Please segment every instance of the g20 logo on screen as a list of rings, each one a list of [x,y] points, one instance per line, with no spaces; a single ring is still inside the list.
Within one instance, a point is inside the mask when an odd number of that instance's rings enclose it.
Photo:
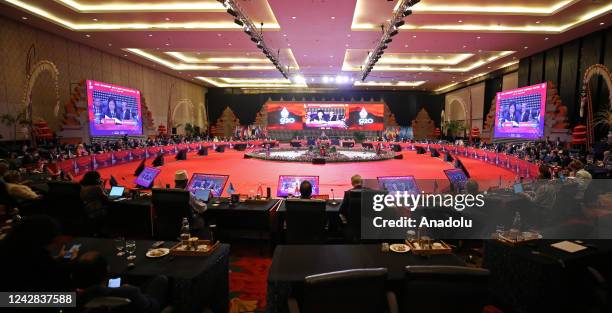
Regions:
[[[360,117],[358,121],[359,125],[365,125],[374,123],[374,121],[372,118],[368,118],[368,112],[364,109],[366,108],[362,108],[359,114],[359,118]]]
[[[283,124],[288,124],[295,123],[295,118],[290,118],[289,115],[289,111],[284,106],[280,114],[281,116],[280,120],[280,124],[285,125]]]

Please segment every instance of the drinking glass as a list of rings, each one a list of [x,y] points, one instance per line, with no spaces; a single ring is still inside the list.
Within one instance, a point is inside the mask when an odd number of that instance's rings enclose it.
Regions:
[[[416,237],[416,234],[414,230],[410,230],[406,232],[406,241],[411,243],[415,241]]]
[[[125,247],[125,238],[121,237],[119,237],[114,239],[114,244],[117,251],[117,256],[123,256],[125,253],[123,251]]]
[[[125,245],[127,253],[128,251],[129,256],[126,258],[131,261],[135,259],[136,257],[134,254],[136,250],[136,244],[135,240],[127,240]]]

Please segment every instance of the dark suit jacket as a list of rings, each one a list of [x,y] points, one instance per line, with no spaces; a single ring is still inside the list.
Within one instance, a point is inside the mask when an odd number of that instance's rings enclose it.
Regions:
[[[370,190],[368,188],[360,187],[356,188],[353,188],[348,190],[344,192],[344,196],[341,204],[339,212],[345,217],[349,216],[348,215],[349,207],[350,191],[366,190]]]
[[[147,313],[160,312],[160,305],[157,300],[145,294],[137,287],[128,285],[115,288],[110,288],[99,285],[87,288],[83,292],[78,298],[78,306],[80,307],[95,298],[102,297],[118,297],[130,299],[131,301],[130,305],[126,308],[125,312],[138,313]]]

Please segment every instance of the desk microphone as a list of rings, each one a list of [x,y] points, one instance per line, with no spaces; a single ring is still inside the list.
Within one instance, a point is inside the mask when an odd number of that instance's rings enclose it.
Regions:
[[[337,203],[335,199],[334,191],[333,187],[331,190],[332,194],[332,200],[331,205],[337,205]]]

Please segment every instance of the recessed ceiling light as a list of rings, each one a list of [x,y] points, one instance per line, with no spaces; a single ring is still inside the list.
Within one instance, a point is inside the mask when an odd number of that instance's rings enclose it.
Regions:
[[[462,23],[463,21],[462,20],[458,20],[458,23]]]
[[[287,46],[291,46],[290,42],[289,44],[288,42]]]
[[[232,46],[232,43],[228,43],[228,46]]]
[[[417,36],[415,35],[411,36],[414,38],[417,38]]]
[[[22,18],[23,20],[27,20],[28,18],[24,16]]]
[[[407,48],[408,46],[408,44],[405,44],[404,47]]]
[[[111,45],[112,47],[112,43],[108,43],[109,48]]]
[[[195,54],[200,55],[201,55],[201,52],[198,52]]]
[[[129,55],[125,54],[122,56],[126,57]]]
[[[86,38],[90,38],[92,36],[90,34],[86,34],[85,36]]]
[[[489,66],[486,68],[490,69],[492,67]]]
[[[345,44],[346,47],[349,47],[349,44]]]
[[[99,20],[96,18],[91,19],[95,22],[96,22]]]
[[[477,36],[476,39],[478,39],[478,40],[482,38],[479,36]]]
[[[335,16],[332,16],[331,19],[334,20],[335,18]]]
[[[549,37],[545,37],[544,40],[549,40]]]
[[[462,46],[464,49],[468,47],[465,45]]]
[[[284,37],[287,37],[287,34],[283,34]]]
[[[152,37],[154,35],[152,34],[148,34],[148,37]]]
[[[156,47],[156,50],[160,50],[159,46],[157,49]]]
[[[335,56],[331,55],[330,54],[330,58],[333,58]]]
[[[306,53],[305,55],[304,53],[304,57],[307,57]]]
[[[528,46],[525,46],[524,49],[528,49]]]
[[[351,37],[351,34],[347,34],[347,37]]]
[[[600,22],[599,25],[604,25],[605,23],[604,22]]]
[[[298,18],[295,16],[290,17],[293,19],[294,19]]]
[[[539,21],[534,22],[537,24],[540,24],[542,22],[538,20]]]
[[[165,46],[169,46],[170,44],[171,43],[166,43]]]
[[[482,50],[478,50],[479,53],[482,53]]]
[[[330,65],[329,64],[329,68],[332,68],[334,66]]]
[[[165,19],[166,21],[170,21],[170,18],[166,17]]]
[[[218,33],[217,35],[218,37],[222,36],[222,34]]]

